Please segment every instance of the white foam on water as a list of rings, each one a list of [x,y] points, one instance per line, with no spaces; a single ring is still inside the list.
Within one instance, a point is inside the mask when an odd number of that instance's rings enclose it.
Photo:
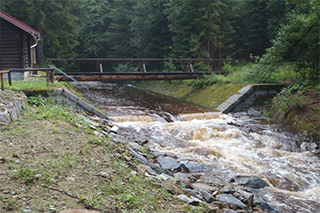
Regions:
[[[236,126],[227,124],[230,122],[237,122],[234,118],[220,113],[208,113],[205,115],[198,114],[180,115],[181,121],[177,121],[169,123],[153,121],[148,123],[129,123],[119,124],[137,132],[136,139],[143,136],[160,145],[155,147],[155,151],[166,153],[171,155],[175,155],[180,159],[187,159],[207,164],[212,165],[221,177],[226,179],[235,174],[251,175],[260,177],[269,182],[270,186],[268,190],[276,195],[285,194],[288,198],[281,198],[280,204],[284,202],[288,209],[293,208],[307,212],[317,207],[313,202],[320,202],[320,195],[319,191],[320,183],[320,159],[311,153],[299,150],[291,151],[296,148],[291,138],[280,133],[275,133],[267,129],[263,129],[259,132],[255,132],[245,131]],[[292,200],[300,203],[299,206],[293,206]]]

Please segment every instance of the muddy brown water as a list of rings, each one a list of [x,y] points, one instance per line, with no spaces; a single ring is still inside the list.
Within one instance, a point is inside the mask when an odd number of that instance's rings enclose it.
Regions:
[[[281,212],[320,212],[320,160],[314,152],[300,144],[305,144],[303,139],[284,131],[277,125],[269,124],[262,118],[257,119],[249,117],[246,113],[223,114],[211,109],[161,95],[156,94],[128,85],[92,82],[86,84],[90,89],[91,101],[113,119],[120,130],[120,134],[131,140],[148,140],[154,143],[154,151],[176,157],[181,161],[198,162],[207,164],[211,171],[204,177],[207,181],[220,184],[224,184],[236,175],[247,175],[260,177],[268,182],[271,186],[263,189],[267,192],[270,204],[278,206]]]

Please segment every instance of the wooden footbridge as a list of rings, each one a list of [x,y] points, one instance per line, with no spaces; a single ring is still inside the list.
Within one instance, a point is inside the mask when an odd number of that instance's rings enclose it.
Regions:
[[[159,58],[48,58],[47,61],[49,61],[51,65],[56,61],[96,61],[96,71],[94,72],[69,73],[66,75],[60,72],[54,74],[54,79],[61,81],[71,81],[75,80],[80,81],[106,81],[110,82],[125,81],[139,81],[162,80],[176,80],[195,79],[202,78],[206,75],[209,75],[213,73],[221,73],[221,65],[222,61],[226,61],[229,59],[212,59],[208,58],[204,59],[170,58],[165,59]],[[132,63],[137,61],[138,65],[138,72],[127,72],[123,73],[111,72],[103,72],[103,61],[115,62],[119,62],[123,61]],[[182,70],[179,72],[147,72],[146,62],[164,62],[166,61],[179,62],[182,66]],[[194,70],[193,65],[196,62],[203,62],[208,65],[213,64],[218,64],[218,71],[214,72],[213,71],[209,72],[198,72]],[[53,77],[50,78],[53,80]]]
[[[109,82],[126,81],[140,81],[163,80],[176,80],[197,79],[202,78],[213,73],[224,74],[221,70],[221,65],[223,61],[227,61],[231,59],[215,59],[207,58],[203,59],[185,58],[113,58],[48,58],[47,61],[49,61],[51,65],[47,68],[20,68],[0,70],[0,75],[1,89],[4,90],[4,73],[7,73],[8,77],[9,85],[12,85],[12,81],[11,74],[15,72],[30,72],[45,71],[47,74],[47,86],[51,82],[52,84],[55,80],[62,81],[105,81]],[[66,73],[52,65],[56,61],[96,61],[96,72],[83,72],[79,73],[75,72]],[[115,72],[103,72],[103,61],[115,62],[119,62],[123,61],[128,62],[138,62],[138,72],[127,72],[123,73]],[[154,72],[150,71],[147,73],[146,62],[165,62],[172,61],[182,66],[181,71],[169,72]],[[193,64],[197,62],[202,62],[209,67],[217,67],[216,71],[204,71],[198,72],[193,69]]]

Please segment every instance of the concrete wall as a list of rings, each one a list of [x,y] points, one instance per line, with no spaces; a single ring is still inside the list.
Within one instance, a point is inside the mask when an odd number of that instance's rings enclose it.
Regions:
[[[12,81],[26,80],[29,74],[29,72],[27,71],[25,72],[11,72],[11,75]],[[7,81],[8,79],[8,75],[6,72],[4,75],[5,80]]]
[[[284,86],[284,85],[271,85],[265,84],[267,85],[250,85],[243,88],[239,90],[237,94],[235,94],[229,98],[216,109],[224,113],[243,111],[249,108],[257,106],[261,106],[267,101],[274,97],[277,93],[279,93]]]
[[[266,103],[264,102],[271,100],[276,94],[280,92],[283,87],[283,85],[255,85],[252,87],[252,91],[249,91],[244,97],[244,98],[231,110],[235,112],[238,111],[242,111],[249,108],[257,106],[262,106]]]
[[[109,120],[107,119],[109,119],[106,115],[96,108],[88,103],[82,100],[78,97],[70,92],[64,89],[55,89],[52,97],[58,102],[64,105],[73,106],[71,107],[82,109],[95,115],[101,118]]]

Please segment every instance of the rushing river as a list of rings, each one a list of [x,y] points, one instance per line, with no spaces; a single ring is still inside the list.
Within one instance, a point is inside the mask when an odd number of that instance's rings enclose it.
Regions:
[[[236,175],[248,175],[260,177],[268,182],[270,187],[265,188],[273,205],[280,207],[280,212],[320,212],[320,159],[302,139],[282,130],[279,126],[270,124],[263,119],[250,118],[247,113],[223,114],[210,109],[152,93],[129,86],[105,83],[87,83],[90,88],[92,102],[112,118],[120,129],[121,134],[131,140],[148,140],[154,143],[154,151],[177,157],[181,161],[194,161],[207,164],[210,172],[201,178],[205,181],[223,185]]]

